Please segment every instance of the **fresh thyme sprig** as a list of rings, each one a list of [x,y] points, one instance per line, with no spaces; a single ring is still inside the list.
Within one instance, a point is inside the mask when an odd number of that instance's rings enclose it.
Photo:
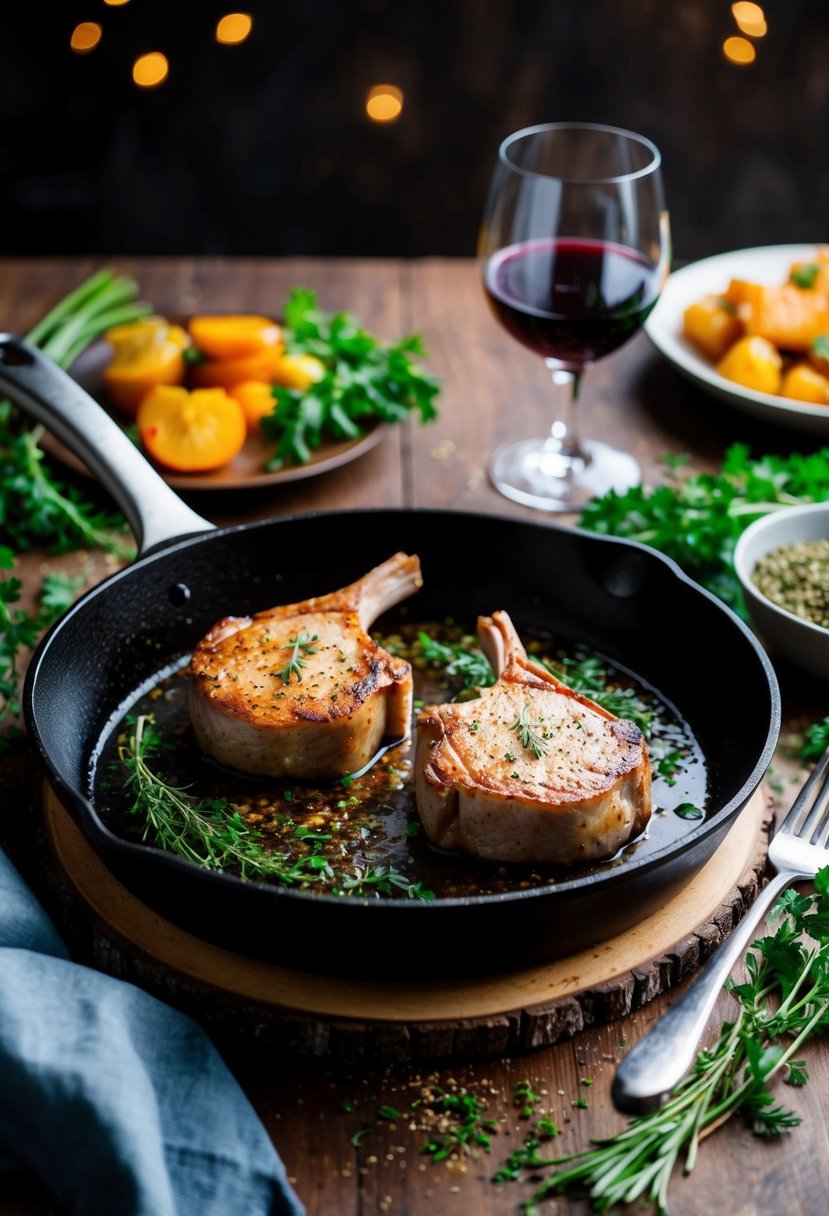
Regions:
[[[316,882],[328,863],[316,850],[292,862],[283,854],[264,850],[257,833],[250,831],[238,811],[229,809],[227,799],[196,799],[187,788],[170,784],[148,764],[148,753],[163,746],[149,716],[141,715],[136,720],[134,729],[120,749],[120,758],[128,771],[127,784],[133,795],[132,813],[143,819],[143,838],[204,868],[214,870],[236,867],[244,880],[253,876],[271,877],[287,884],[306,884]]]
[[[307,665],[307,657],[300,656],[300,651],[306,656],[317,653],[316,648],[313,644],[319,640],[317,634],[311,635],[301,632],[289,639],[289,642],[280,649],[292,649],[292,653],[285,667],[276,673],[281,679],[283,684],[289,684],[293,675],[298,683],[302,681],[302,668]]]
[[[726,985],[740,1006],[735,1020],[724,1022],[714,1046],[699,1053],[692,1071],[679,1085],[668,1103],[660,1111],[629,1121],[627,1128],[612,1138],[596,1141],[594,1147],[554,1161],[555,1171],[538,1189],[524,1210],[530,1216],[542,1200],[559,1193],[587,1194],[595,1212],[643,1199],[650,1202],[660,1216],[668,1216],[668,1185],[675,1166],[682,1158],[686,1175],[694,1169],[700,1141],[735,1113],[741,1113],[756,1136],[776,1137],[787,1133],[801,1121],[796,1113],[775,1102],[769,1083],[780,1072],[795,1087],[809,1079],[798,1053],[810,1035],[829,1026],[829,866],[816,874],[814,895],[800,895],[793,888],[784,892],[771,915],[780,921],[775,932],[756,941],[746,958],[747,982]]]
[[[309,851],[294,859],[287,853],[263,848],[260,834],[250,829],[226,798],[196,798],[188,787],[174,785],[163,777],[149,761],[152,754],[166,747],[149,715],[140,715],[119,748],[119,759],[127,771],[126,788],[132,792],[131,812],[143,820],[142,839],[209,870],[236,869],[244,880],[254,877],[268,878],[290,886],[321,885],[333,894],[359,898],[403,892],[408,898],[429,901],[436,897],[421,881],[414,882],[392,865],[356,867],[343,874],[334,870],[331,857],[323,849],[333,836],[300,825],[294,832],[295,839],[308,847]]]
[[[547,741],[548,733],[543,731],[542,722],[531,723],[527,716],[531,704],[527,702],[522,708],[517,718],[509,728],[517,733],[524,748],[531,751],[537,760],[549,752],[549,745]]]

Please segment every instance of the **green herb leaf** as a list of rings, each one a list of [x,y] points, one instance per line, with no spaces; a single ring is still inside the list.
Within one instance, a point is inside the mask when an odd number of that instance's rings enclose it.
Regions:
[[[387,346],[363,330],[354,316],[346,312],[332,313],[319,310],[315,292],[299,287],[292,291],[282,310],[288,352],[313,355],[325,365],[325,375],[307,391],[274,388],[275,408],[261,423],[263,433],[277,445],[267,467],[275,470],[291,463],[305,464],[325,437],[337,439],[357,438],[376,423],[396,423],[415,411],[425,423],[438,415],[434,402],[440,388],[436,379],[426,374],[413,360],[426,355],[420,335],[411,335]]]
[[[795,268],[791,271],[790,277],[790,281],[800,288],[805,289],[810,289],[814,287],[817,278],[820,271],[820,267],[818,263],[808,263]]]

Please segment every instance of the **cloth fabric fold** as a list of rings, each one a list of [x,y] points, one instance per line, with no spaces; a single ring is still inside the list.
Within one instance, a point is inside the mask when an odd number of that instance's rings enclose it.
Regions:
[[[73,1216],[302,1216],[304,1210],[288,1182],[284,1167],[254,1110],[205,1033],[194,1021],[134,986],[71,961],[60,936],[5,854],[0,851],[0,1166],[33,1170]]]

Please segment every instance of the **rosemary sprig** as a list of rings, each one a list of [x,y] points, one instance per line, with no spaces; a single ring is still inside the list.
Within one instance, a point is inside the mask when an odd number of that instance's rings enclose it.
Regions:
[[[292,653],[285,667],[276,673],[281,679],[283,684],[289,684],[293,676],[299,683],[302,679],[302,668],[307,665],[307,657],[301,657],[300,650],[304,656],[317,654],[316,648],[313,644],[319,640],[317,634],[311,635],[301,632],[289,639],[289,642],[280,649],[291,649]]]
[[[769,1084],[782,1071],[791,1085],[803,1085],[808,1078],[798,1051],[812,1034],[829,1026],[829,866],[816,874],[814,895],[799,895],[793,888],[784,892],[771,915],[781,921],[774,933],[754,942],[746,960],[747,982],[726,985],[740,1006],[735,1020],[724,1022],[714,1047],[699,1052],[692,1072],[677,1086],[671,1099],[660,1111],[629,1121],[627,1128],[612,1138],[595,1141],[593,1147],[551,1163],[556,1167],[524,1208],[528,1215],[536,1212],[538,1203],[556,1193],[587,1194],[596,1212],[639,1200],[650,1201],[659,1216],[668,1216],[668,1187],[675,1165],[682,1159],[686,1175],[694,1169],[700,1141],[737,1111],[743,1115],[755,1136],[779,1137],[801,1122],[797,1114],[774,1101]]]
[[[527,716],[531,704],[527,702],[522,708],[516,720],[511,724],[510,729],[518,734],[522,745],[527,750],[531,750],[537,760],[549,752],[549,745],[547,741],[548,735],[542,728],[542,722],[531,723]]]

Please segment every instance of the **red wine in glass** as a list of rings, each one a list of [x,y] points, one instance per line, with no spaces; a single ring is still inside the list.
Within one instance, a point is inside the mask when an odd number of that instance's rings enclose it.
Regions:
[[[505,331],[544,361],[552,375],[555,418],[547,437],[518,440],[498,448],[490,463],[490,479],[499,491],[515,501],[547,511],[577,511],[592,498],[610,490],[623,491],[641,481],[639,466],[632,454],[595,439],[580,439],[575,424],[579,385],[584,370],[616,350],[638,331],[657,299],[668,270],[669,228],[662,190],[659,152],[647,138],[615,127],[585,123],[550,123],[527,128],[505,138],[499,149],[480,234],[479,253],[484,289],[493,313]]]
[[[657,270],[632,249],[609,242],[595,240],[550,238],[524,241],[499,251],[489,262],[484,285],[493,312],[505,330],[535,353],[578,370],[617,349],[639,328],[658,299],[659,285]]]

